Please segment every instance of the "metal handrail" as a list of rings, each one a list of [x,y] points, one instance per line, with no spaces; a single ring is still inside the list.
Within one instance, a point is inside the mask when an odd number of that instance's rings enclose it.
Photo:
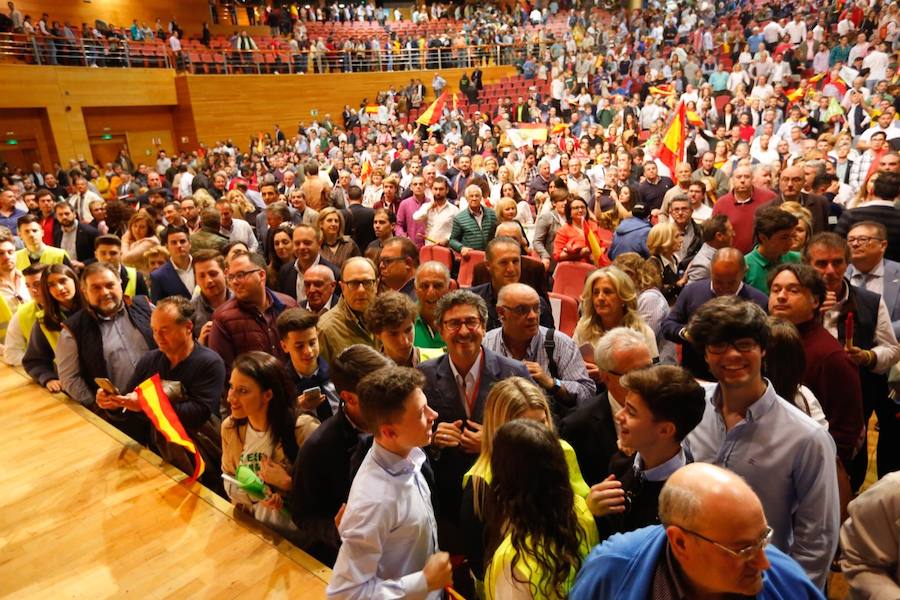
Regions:
[[[184,40],[181,54],[174,53],[163,41],[139,42],[118,38],[77,38],[73,40],[61,37],[0,33],[0,62],[17,62],[22,64],[94,67],[133,67],[174,68],[197,74],[267,74],[381,72],[412,70],[433,70],[513,64],[522,51],[527,55],[541,46],[530,42],[507,44],[474,45],[446,48],[409,48],[356,51],[307,49],[294,53],[287,47],[246,50],[200,46],[196,40]]]

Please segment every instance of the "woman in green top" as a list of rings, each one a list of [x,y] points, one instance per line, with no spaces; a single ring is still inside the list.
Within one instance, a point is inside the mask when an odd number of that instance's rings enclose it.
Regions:
[[[486,599],[520,600],[565,599],[584,560],[598,540],[596,525],[586,506],[584,499],[572,493],[565,457],[556,435],[544,425],[527,419],[509,421],[498,430],[493,443],[492,470],[494,474],[492,488],[506,536],[494,553],[485,575]]]

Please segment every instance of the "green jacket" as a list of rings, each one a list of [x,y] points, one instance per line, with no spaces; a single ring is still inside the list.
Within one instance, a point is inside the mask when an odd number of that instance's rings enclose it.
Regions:
[[[486,250],[487,243],[492,239],[497,221],[496,213],[491,209],[486,207],[482,207],[483,215],[481,227],[467,207],[454,216],[449,244],[454,251],[459,252],[464,247],[482,251]]]
[[[744,282],[766,294],[769,294],[768,276],[771,271],[780,264],[789,263],[798,263],[802,260],[800,253],[795,251],[790,251],[783,255],[779,261],[771,263],[763,256],[759,253],[757,244],[751,252],[745,255],[745,262],[747,269],[744,279]]]

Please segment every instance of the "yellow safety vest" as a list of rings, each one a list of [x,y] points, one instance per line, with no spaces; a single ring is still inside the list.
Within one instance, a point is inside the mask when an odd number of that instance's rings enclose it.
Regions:
[[[498,580],[504,573],[510,569],[515,553],[510,535],[507,535],[495,552],[485,574],[485,595],[488,600],[496,600],[495,592]],[[577,518],[584,535],[580,549],[582,558],[586,558],[590,551],[599,541],[599,536],[593,516],[589,511],[585,500],[577,494],[574,498],[574,507]],[[543,574],[534,558],[528,551],[520,555],[516,567],[531,583],[532,589],[536,589],[542,578]],[[576,570],[570,567],[570,571],[567,583],[567,588],[571,588],[575,580]],[[525,544],[530,544],[528,539]]]
[[[125,288],[124,292],[125,296],[134,297],[136,293],[136,284],[138,275],[135,268],[126,266],[125,268],[128,276],[128,281]]]
[[[4,297],[0,294],[0,340],[5,340],[6,333],[10,320],[15,312],[9,306]]]
[[[66,258],[69,258],[67,252],[63,249],[50,246],[45,246],[39,260],[40,264],[62,264]],[[30,266],[31,262],[27,248],[16,251],[16,268],[21,271]]]
[[[28,344],[35,323],[39,323],[42,331],[55,354],[57,344],[61,333],[58,331],[51,331],[44,325],[44,311],[33,300],[20,306],[17,312],[24,339]]]

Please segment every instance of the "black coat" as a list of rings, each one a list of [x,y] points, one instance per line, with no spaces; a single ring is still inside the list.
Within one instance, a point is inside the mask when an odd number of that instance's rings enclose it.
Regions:
[[[276,290],[289,296],[297,300],[297,295],[296,290],[298,273],[295,267],[295,260],[282,265],[280,269],[278,275]],[[318,264],[325,266],[331,269],[334,274],[335,281],[340,281],[340,270],[332,263],[320,255]],[[341,289],[338,285],[336,289]]]
[[[76,247],[76,256],[69,259],[81,262],[87,262],[94,258],[94,241],[100,235],[97,229],[80,221],[77,225],[75,245]],[[53,245],[56,247],[61,247],[63,233],[61,225],[56,221],[53,222]]]
[[[580,405],[560,420],[558,428],[560,437],[570,443],[575,451],[583,477],[589,486],[595,485],[605,479],[609,473],[608,468],[611,458],[618,451],[617,435],[607,391],[593,397],[587,402]]]

